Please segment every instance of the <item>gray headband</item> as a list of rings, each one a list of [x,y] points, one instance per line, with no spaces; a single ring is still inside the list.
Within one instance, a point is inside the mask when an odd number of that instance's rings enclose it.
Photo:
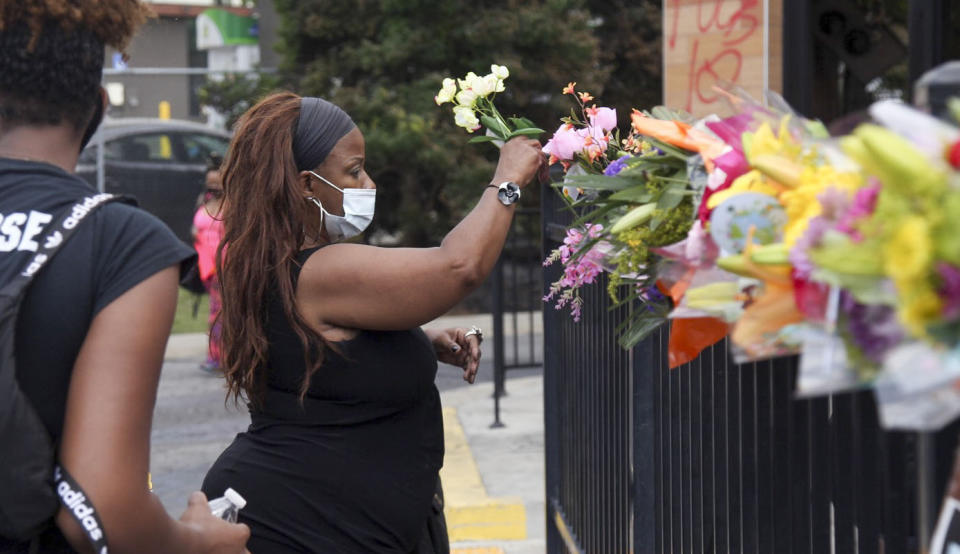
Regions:
[[[324,161],[337,142],[354,128],[355,124],[347,113],[339,107],[323,99],[312,97],[302,97],[300,104],[300,113],[297,120],[293,143],[294,157],[298,170],[307,170],[315,168]]]

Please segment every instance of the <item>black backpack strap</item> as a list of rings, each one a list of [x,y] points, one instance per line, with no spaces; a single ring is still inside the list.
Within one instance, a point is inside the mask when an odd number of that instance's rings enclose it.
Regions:
[[[80,486],[67,471],[57,464],[54,473],[54,478],[57,494],[62,504],[82,528],[96,554],[108,554],[107,542],[102,523],[91,501],[86,495]]]
[[[80,199],[70,207],[58,214],[46,228],[37,251],[12,280],[0,289],[0,303],[7,307],[5,314],[10,325],[14,324],[26,289],[32,281],[74,234],[82,222],[99,207],[110,202],[130,200],[126,198],[109,194],[97,194]],[[53,475],[57,497],[81,526],[97,554],[107,554],[107,545],[101,522],[88,497],[63,468],[56,464]],[[14,400],[19,406],[17,413],[19,430],[38,435],[37,449],[50,451],[51,468],[55,461],[46,431],[33,407],[16,385],[15,360],[13,356],[13,332],[3,333],[3,340],[7,342],[3,349],[9,359],[0,360],[0,381],[9,387]]]

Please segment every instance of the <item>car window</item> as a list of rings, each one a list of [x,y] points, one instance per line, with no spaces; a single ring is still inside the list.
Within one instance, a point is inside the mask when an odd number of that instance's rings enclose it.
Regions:
[[[108,142],[104,153],[105,159],[128,162],[155,162],[164,163],[176,161],[171,138],[167,133],[147,133],[145,134],[131,135]]]
[[[229,143],[228,139],[218,136],[199,133],[181,133],[178,138],[181,140],[182,147],[183,161],[187,163],[206,163],[210,154],[215,153],[225,155]]]

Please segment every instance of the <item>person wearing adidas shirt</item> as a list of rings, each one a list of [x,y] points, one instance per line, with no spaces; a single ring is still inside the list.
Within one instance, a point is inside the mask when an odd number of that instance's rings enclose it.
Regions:
[[[179,265],[194,253],[150,214],[116,201],[92,211],[97,191],[72,174],[80,151],[101,120],[107,99],[100,85],[105,44],[122,51],[149,11],[140,0],[1,0],[0,5],[0,288],[12,281],[31,260],[37,260],[48,225],[68,209],[77,220],[76,230],[50,262],[40,265],[21,302],[15,326],[14,353],[16,381],[56,447],[58,465],[73,478],[77,487],[59,481],[44,530],[28,539],[0,536],[0,552],[69,552],[90,550],[89,535],[105,536],[111,553],[244,553],[249,529],[212,516],[203,493],[195,492],[180,519],[171,518],[147,486],[152,418],[162,360],[176,305]],[[0,481],[16,479],[18,468],[0,464]],[[0,496],[0,511],[10,499]]]

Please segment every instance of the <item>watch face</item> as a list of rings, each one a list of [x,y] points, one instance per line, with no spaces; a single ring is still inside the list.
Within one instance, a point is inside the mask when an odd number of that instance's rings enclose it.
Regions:
[[[520,196],[519,187],[513,183],[504,183],[498,191],[498,197],[501,202],[505,204],[511,204],[517,201]]]

